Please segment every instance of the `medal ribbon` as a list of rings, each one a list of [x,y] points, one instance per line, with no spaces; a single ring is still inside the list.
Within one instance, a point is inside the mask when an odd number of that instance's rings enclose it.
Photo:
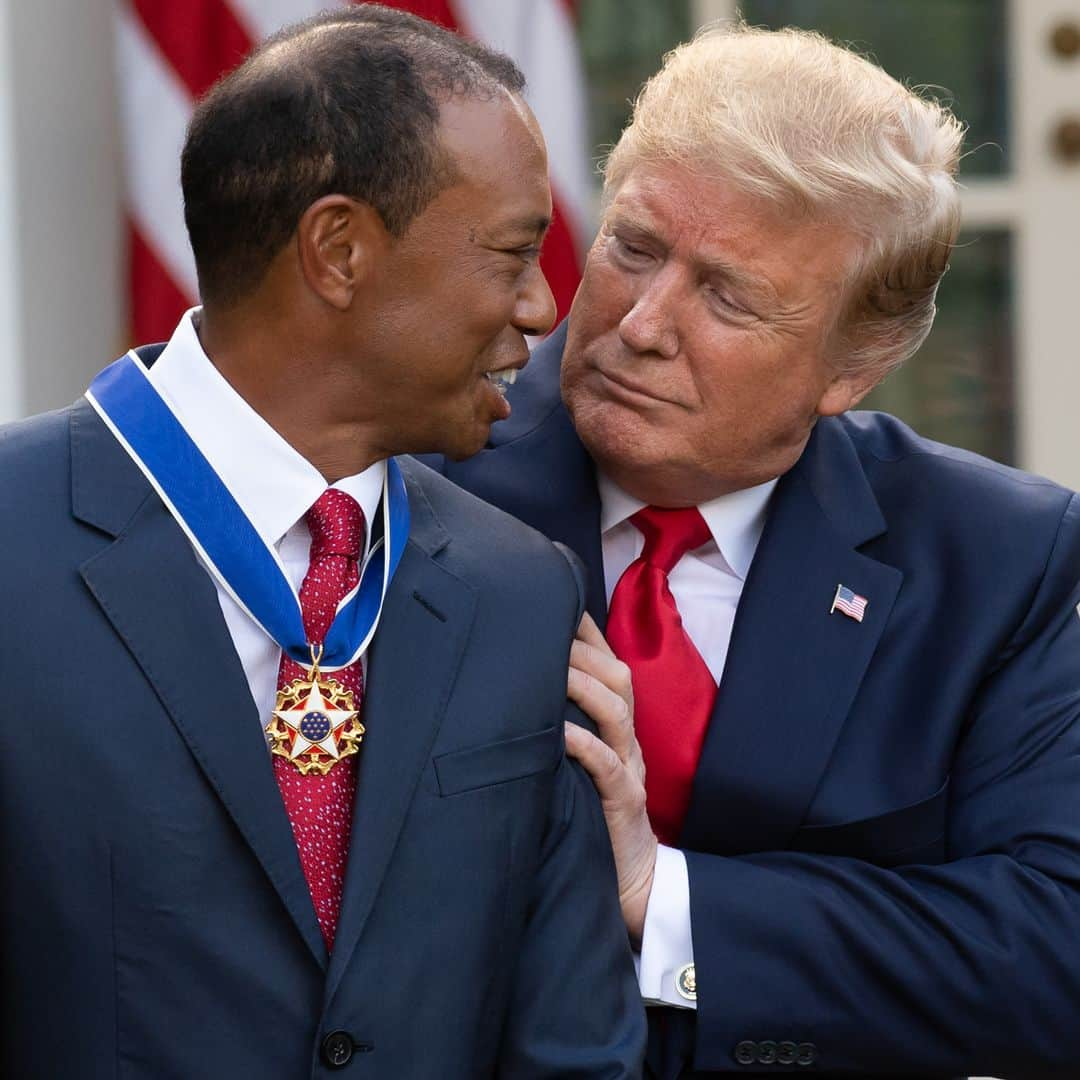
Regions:
[[[136,355],[130,352],[103,370],[92,382],[85,397],[153,487],[222,586],[245,611],[298,665],[312,667],[312,644],[306,640],[300,603],[276,551],[262,537],[148,378],[147,371]],[[352,665],[366,649],[376,629],[387,592],[409,536],[409,506],[403,478],[394,458],[387,459],[382,501],[383,536],[372,545],[361,569],[360,584],[341,601],[323,646],[319,668],[328,672]]]

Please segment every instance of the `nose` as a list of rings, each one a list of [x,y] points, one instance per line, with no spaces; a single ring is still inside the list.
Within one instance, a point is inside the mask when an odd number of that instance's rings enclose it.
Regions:
[[[513,324],[522,333],[528,335],[544,335],[554,326],[557,310],[553,293],[540,266],[537,262],[522,279],[522,286],[514,309]]]
[[[650,277],[644,280],[631,308],[619,322],[620,339],[633,352],[656,354],[665,358],[674,358],[679,352],[679,339],[676,316],[680,300],[679,293],[680,285],[677,267],[670,265],[663,267]]]

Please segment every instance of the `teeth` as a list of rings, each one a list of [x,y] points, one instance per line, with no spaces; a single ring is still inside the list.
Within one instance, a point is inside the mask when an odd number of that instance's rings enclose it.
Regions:
[[[484,374],[488,380],[501,394],[505,394],[509,387],[514,384],[518,375],[518,369],[511,367],[488,372]]]

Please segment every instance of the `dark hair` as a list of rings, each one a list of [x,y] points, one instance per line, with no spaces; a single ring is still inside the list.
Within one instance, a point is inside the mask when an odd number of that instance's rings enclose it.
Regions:
[[[220,80],[195,107],[180,162],[185,214],[202,296],[222,304],[237,300],[258,284],[272,259],[288,241],[306,207],[326,195],[340,192],[372,205],[392,235],[402,236],[411,221],[454,179],[454,164],[438,143],[439,105],[454,97],[493,98],[502,88],[520,94],[525,79],[510,58],[410,14],[372,3],[326,13],[286,28],[266,40],[240,67]]]

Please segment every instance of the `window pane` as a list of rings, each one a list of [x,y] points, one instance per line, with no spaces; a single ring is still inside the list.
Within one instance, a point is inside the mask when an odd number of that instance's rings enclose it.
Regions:
[[[790,25],[820,31],[832,39],[853,44],[858,51],[870,54],[885,70],[908,85],[933,87],[932,94],[947,103],[969,127],[962,172],[967,176],[1005,173],[1009,167],[1006,65],[1006,17],[1004,0],[905,0],[901,3],[876,0],[745,0],[740,6],[749,24],[777,28]]]
[[[1012,356],[1011,295],[1012,243],[1008,231],[980,231],[979,235],[962,234],[938,293],[938,313],[935,326],[923,347],[902,368],[864,400],[863,407],[885,410],[899,416],[925,436],[976,451],[1007,464],[1015,461],[1015,437],[1013,415],[1014,384]]]
[[[614,144],[629,118],[630,104],[645,80],[658,70],[665,52],[691,36],[693,31],[689,0],[658,3],[653,0],[582,0],[579,10],[579,34],[588,83],[591,135],[595,156],[600,157]]]

